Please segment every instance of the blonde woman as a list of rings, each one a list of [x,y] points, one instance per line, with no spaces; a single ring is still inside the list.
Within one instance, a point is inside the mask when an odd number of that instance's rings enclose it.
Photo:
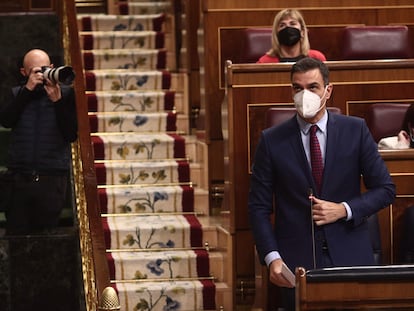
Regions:
[[[326,61],[325,55],[319,51],[310,49],[310,45],[308,37],[308,31],[303,16],[298,10],[292,9],[284,9],[275,16],[272,29],[272,48],[257,61],[260,63],[296,62],[296,61],[306,56],[318,59],[322,61]]]

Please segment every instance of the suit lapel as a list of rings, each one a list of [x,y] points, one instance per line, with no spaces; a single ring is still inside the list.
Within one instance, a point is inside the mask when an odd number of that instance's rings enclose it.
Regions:
[[[330,175],[334,166],[336,162],[336,157],[338,146],[339,139],[338,138],[338,128],[336,125],[336,120],[334,114],[328,112],[327,135],[326,149],[325,158],[325,162],[323,175],[322,188],[322,192],[326,188],[325,184],[331,179]]]
[[[309,166],[302,140],[301,135],[300,129],[295,115],[290,122],[290,126],[294,128],[291,133],[296,133],[295,138],[290,140],[293,152],[296,159],[296,163],[298,163],[298,169],[303,172],[307,179],[310,187],[315,189],[315,185],[313,179],[310,166]]]

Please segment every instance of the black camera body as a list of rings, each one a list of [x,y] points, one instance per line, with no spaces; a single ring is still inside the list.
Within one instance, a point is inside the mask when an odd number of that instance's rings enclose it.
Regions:
[[[67,85],[73,84],[72,83],[75,77],[75,72],[74,72],[72,67],[68,66],[62,66],[54,68],[51,68],[47,66],[43,66],[42,68],[42,72],[45,79],[48,79],[54,83],[59,83]]]

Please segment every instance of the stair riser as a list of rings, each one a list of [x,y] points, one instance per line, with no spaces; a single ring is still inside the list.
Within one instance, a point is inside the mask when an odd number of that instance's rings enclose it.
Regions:
[[[133,15],[134,14],[124,15],[118,15],[114,14],[110,15],[97,15],[94,14],[90,15],[78,15],[78,30],[83,31],[157,31],[171,32],[171,23],[165,15],[161,14]]]
[[[215,309],[215,290],[214,285],[210,282],[205,282],[203,291],[203,284],[197,281],[177,281],[169,283],[151,283],[147,282],[143,283],[126,283],[116,284],[117,290],[120,298],[121,310],[131,311],[134,310],[144,310],[161,311],[169,310],[168,305],[174,310],[190,311],[207,310],[211,310]],[[145,309],[141,306],[145,305]]]
[[[161,132],[172,131],[176,131],[176,115],[173,113],[140,113],[140,114],[129,112],[123,113],[100,113],[90,114],[89,117],[91,132],[106,132],[113,133],[126,132],[124,133],[133,132],[147,133],[151,132],[156,134]]]
[[[108,217],[102,221],[105,235],[106,247],[110,249],[122,249],[129,250],[140,249],[149,250],[183,248],[202,247],[203,236],[203,232],[200,224],[195,216],[191,215],[182,216],[178,215],[154,215],[149,216],[122,216]]]
[[[167,161],[135,162],[129,162],[122,161],[120,162],[111,162],[95,163],[95,169],[97,177],[97,181],[99,185],[154,185],[159,184],[163,185],[183,183],[190,183],[190,169],[188,163],[184,161]]]
[[[98,191],[101,204],[101,210],[105,214],[130,214],[134,213],[149,214],[155,213],[159,214],[166,213],[189,213],[193,211],[194,199],[194,189],[189,186],[173,186],[155,187],[120,187],[102,188]]]
[[[209,256],[207,251],[185,251],[143,252],[139,253],[135,252],[119,252],[108,254],[108,259],[110,263],[111,279],[116,280],[132,280],[136,279],[141,280],[159,280],[175,278],[188,278],[209,277],[210,273],[208,266]]]

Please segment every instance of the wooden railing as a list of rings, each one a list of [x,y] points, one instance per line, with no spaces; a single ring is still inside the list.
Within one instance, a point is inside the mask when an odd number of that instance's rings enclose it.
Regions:
[[[76,143],[73,147],[73,165],[75,181],[75,189],[76,193],[80,236],[85,297],[88,310],[96,310],[98,302],[101,294],[106,287],[110,285],[109,273],[105,251],[105,245],[102,226],[100,218],[100,208],[98,199],[96,175],[95,174],[93,153],[91,141],[84,81],[83,67],[77,26],[75,0],[62,1],[62,6],[60,14],[62,22],[65,56],[65,61],[72,66],[76,74],[74,86],[76,96],[78,123],[78,139]]]
[[[201,100],[200,87],[200,63],[198,49],[199,44],[198,37],[198,31],[200,24],[200,5],[199,1],[189,0],[184,0],[184,13],[186,18],[185,27],[186,34],[185,38],[186,54],[186,68],[188,72],[189,79],[189,101],[191,116],[190,125],[192,129],[197,128],[197,118],[198,118],[201,105],[200,100]]]

